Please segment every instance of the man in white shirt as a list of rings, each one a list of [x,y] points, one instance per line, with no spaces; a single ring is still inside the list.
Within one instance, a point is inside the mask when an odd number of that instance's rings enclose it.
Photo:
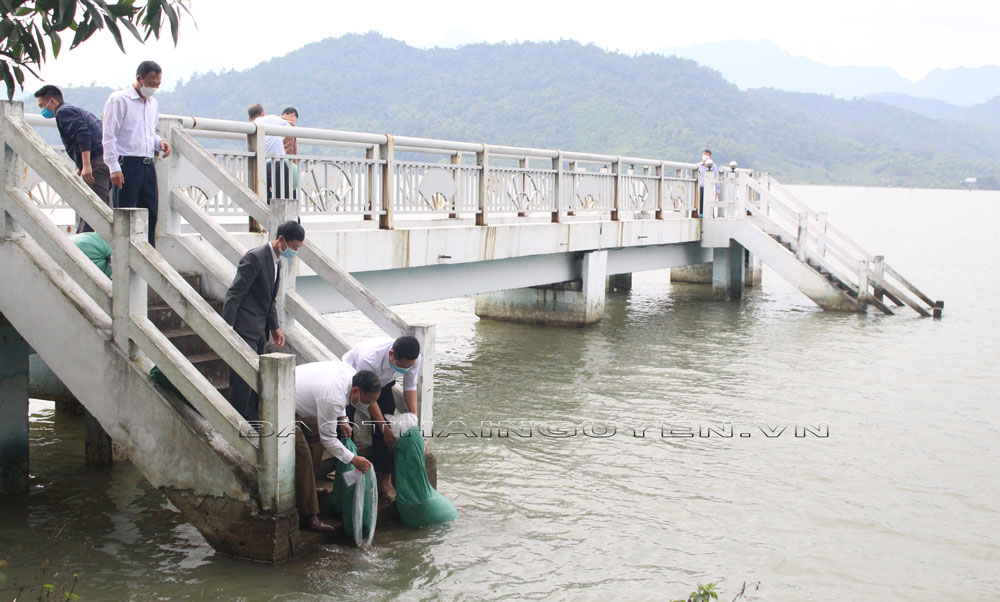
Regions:
[[[381,390],[377,377],[370,371],[357,372],[342,361],[304,363],[295,368],[295,396],[297,428],[295,450],[295,483],[297,507],[303,528],[323,532],[332,532],[335,528],[318,518],[319,508],[316,486],[317,471],[324,450],[329,451],[338,461],[351,464],[364,474],[372,467],[369,461],[350,452],[338,438],[338,432],[348,438],[351,434],[351,426],[347,421],[346,408],[350,402],[364,406],[376,403]]]
[[[284,139],[280,136],[265,135],[266,174],[267,196],[267,201],[270,202],[271,198],[296,198],[295,192],[292,188],[288,162],[282,158],[286,156]],[[289,123],[284,119],[276,115],[265,114],[262,104],[253,104],[248,109],[248,118],[252,122],[266,126],[277,126],[288,127]],[[271,183],[277,179],[277,184]]]
[[[394,339],[386,337],[368,339],[358,344],[343,356],[343,361],[355,369],[372,371],[379,378],[381,389],[378,403],[365,407],[348,407],[348,418],[362,430],[360,442],[364,442],[371,433],[372,460],[380,481],[379,485],[382,493],[392,499],[395,493],[392,481],[394,463],[392,453],[389,447],[395,444],[394,436],[386,424],[385,415],[395,413],[396,406],[393,388],[399,375],[403,376],[404,400],[409,412],[417,414],[417,379],[419,372],[419,343],[414,336],[405,336]],[[366,421],[373,424],[365,425]]]
[[[158,136],[156,130],[158,123],[158,103],[153,97],[160,87],[163,72],[159,65],[152,61],[143,61],[137,68],[136,79],[130,87],[111,94],[104,107],[102,144],[104,162],[109,166],[114,206],[124,208],[135,207],[148,209],[148,241],[155,246],[155,232],[158,210],[158,194],[156,173],[153,160],[156,153],[161,151],[164,158],[170,155],[170,144]]]

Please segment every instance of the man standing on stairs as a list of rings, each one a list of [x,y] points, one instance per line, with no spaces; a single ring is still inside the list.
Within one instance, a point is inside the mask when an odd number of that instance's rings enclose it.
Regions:
[[[130,87],[111,94],[103,109],[103,147],[104,161],[110,170],[110,179],[115,207],[122,208],[138,207],[148,209],[148,241],[155,247],[155,232],[158,210],[158,192],[156,171],[153,163],[155,154],[162,152],[164,158],[168,157],[171,151],[169,143],[161,139],[156,132],[158,121],[158,103],[153,97],[160,87],[162,75],[161,67],[154,61],[144,61],[137,67],[136,78]]]
[[[45,85],[33,94],[44,118],[55,118],[58,131],[66,152],[76,165],[79,174],[85,182],[105,204],[110,206],[110,170],[104,162],[102,143],[102,125],[100,120],[90,112],[64,102],[61,90],[53,85]],[[80,217],[76,233],[93,232],[92,228]]]
[[[350,438],[352,429],[347,421],[346,408],[349,403],[366,405],[375,404],[381,390],[378,379],[370,370],[357,372],[345,363],[338,361],[305,363],[295,369],[295,407],[297,427],[295,437],[295,480],[296,502],[302,527],[313,531],[332,532],[335,528],[318,518],[319,506],[316,484],[317,475],[324,449],[344,464],[351,464],[363,474],[371,470],[371,462],[350,452],[338,438],[338,433]]]
[[[226,293],[221,317],[259,354],[264,352],[269,332],[275,348],[283,347],[285,339],[277,319],[276,296],[280,283],[280,258],[293,259],[304,241],[305,234],[304,228],[296,222],[288,221],[278,227],[275,239],[260,247],[248,251],[241,259],[233,282]],[[258,394],[231,369],[230,378],[230,402],[246,421],[258,421]]]
[[[417,378],[419,371],[420,344],[414,336],[403,336],[396,339],[385,337],[368,339],[358,344],[343,356],[343,361],[357,370],[373,371],[379,378],[381,389],[377,404],[366,406],[351,405],[348,409],[348,416],[352,423],[361,425],[359,444],[365,445],[367,437],[371,437],[372,460],[379,479],[379,489],[387,498],[393,499],[395,492],[392,482],[394,462],[390,446],[394,446],[395,440],[384,416],[395,413],[396,405],[393,388],[399,375],[403,376],[404,400],[409,412],[417,414]]]
[[[702,160],[699,164],[699,174],[698,183],[699,197],[698,218],[703,217],[704,211],[704,198],[706,181],[710,179],[708,176],[713,176],[715,183],[714,187],[716,198],[720,191],[720,184],[718,183],[719,171],[712,158],[712,154],[710,150],[704,148],[703,153]]]

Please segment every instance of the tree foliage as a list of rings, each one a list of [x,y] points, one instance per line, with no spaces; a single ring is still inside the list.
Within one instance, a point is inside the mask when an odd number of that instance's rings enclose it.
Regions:
[[[26,71],[38,78],[38,70],[48,57],[56,58],[62,49],[63,41],[62,36],[71,34],[70,50],[77,47],[99,30],[106,30],[112,35],[120,49],[124,52],[122,27],[142,44],[152,36],[158,39],[164,25],[168,24],[175,45],[178,39],[181,12],[190,13],[185,0],[149,0],[143,4],[132,0],[122,0],[112,3],[101,0],[0,0],[2,15],[0,22],[0,75],[7,88],[8,99],[12,99],[16,86],[22,89]]]

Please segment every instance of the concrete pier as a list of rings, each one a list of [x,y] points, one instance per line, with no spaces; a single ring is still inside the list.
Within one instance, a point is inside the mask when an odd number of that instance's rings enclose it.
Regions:
[[[700,284],[712,284],[712,262],[674,267],[670,269],[670,281]]]
[[[549,285],[508,290],[476,295],[475,313],[478,317],[517,322],[580,326],[598,322],[603,318],[607,283],[607,251],[595,251],[583,254],[580,261],[579,279]]]
[[[713,296],[717,299],[722,300],[739,299],[742,295],[745,258],[745,249],[734,241],[730,241],[729,247],[713,248],[712,277]]]
[[[4,316],[0,313],[0,495],[27,494],[29,487],[29,420],[28,415],[29,361],[30,347]]]
[[[629,292],[632,288],[632,273],[623,273],[621,274],[615,274],[607,276],[607,281],[606,292]]]

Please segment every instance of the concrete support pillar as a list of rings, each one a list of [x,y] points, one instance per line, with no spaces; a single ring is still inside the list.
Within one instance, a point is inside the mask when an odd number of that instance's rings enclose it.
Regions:
[[[85,410],[84,414],[85,424],[85,452],[86,464],[92,466],[111,466],[115,456],[113,443],[110,437],[93,415]]]
[[[623,274],[616,274],[608,276],[606,290],[608,292],[629,292],[632,288],[632,273],[625,273]]]
[[[579,326],[598,322],[603,318],[607,280],[607,251],[593,251],[583,255],[580,265],[580,279],[549,285],[476,295],[476,315],[480,317],[516,322]]]
[[[745,254],[744,287],[753,287],[760,288],[762,279],[762,263],[759,257],[746,249]]]
[[[4,316],[0,313],[0,495],[27,494],[29,487],[29,422],[28,415],[29,363],[30,347]]]
[[[744,248],[731,239],[729,248],[713,248],[712,279],[713,294],[716,299],[723,300],[737,299],[742,296],[744,263]]]
[[[712,263],[704,263],[685,266],[674,267],[670,269],[670,282],[680,282],[702,284],[712,284]]]

